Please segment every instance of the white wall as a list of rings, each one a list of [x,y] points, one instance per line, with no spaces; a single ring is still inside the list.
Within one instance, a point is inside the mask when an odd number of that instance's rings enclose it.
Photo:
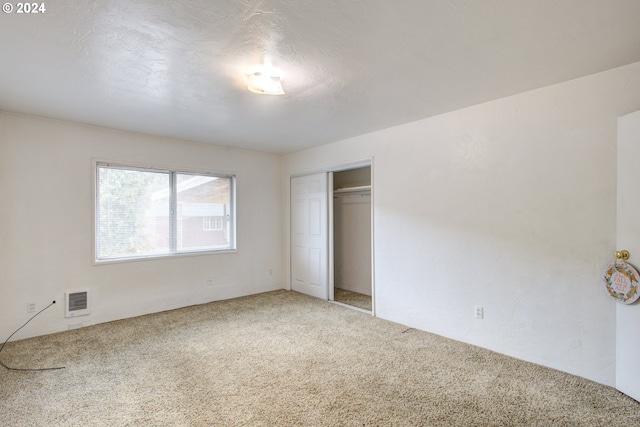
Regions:
[[[333,199],[334,229],[334,287],[370,296],[372,292],[371,269],[371,198],[369,193],[365,192],[343,194]]]
[[[97,323],[205,302],[283,288],[280,188],[280,156],[167,139],[0,112],[0,291],[0,336],[6,337],[28,319],[27,304],[35,301],[39,309],[55,299],[58,303],[43,313],[16,335],[14,339],[65,330],[71,324],[80,322]],[[237,253],[179,257],[101,265],[93,265],[92,234],[93,195],[92,162],[94,158],[106,160],[237,173]],[[66,289],[90,288],[92,300],[91,314],[71,320],[64,318],[63,294]],[[214,285],[207,286],[207,277],[213,277]]]
[[[604,296],[599,283],[600,268],[611,259],[615,248],[616,188],[616,117],[640,109],[640,63],[628,66],[286,156],[282,174],[283,195],[288,195],[289,175],[373,157],[375,281],[376,313],[381,317],[589,378],[612,386],[614,382],[614,358],[615,302]],[[485,319],[474,319],[474,305],[484,306]],[[285,247],[284,268],[288,269],[288,247]],[[284,213],[288,213],[288,198],[284,197]],[[288,219],[285,215],[284,230],[287,234]]]

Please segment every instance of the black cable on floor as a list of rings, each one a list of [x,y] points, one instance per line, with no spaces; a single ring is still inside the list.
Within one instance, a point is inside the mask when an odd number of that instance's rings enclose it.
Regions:
[[[64,369],[65,367],[41,368],[16,368],[10,367],[5,364],[0,360],[0,365],[8,370],[15,371],[46,371]],[[23,328],[25,326],[32,320],[41,313],[50,307],[55,304],[55,300],[50,304],[44,308],[34,315],[26,322],[20,327],[11,334],[4,342],[0,348],[1,353],[4,347],[13,335]]]

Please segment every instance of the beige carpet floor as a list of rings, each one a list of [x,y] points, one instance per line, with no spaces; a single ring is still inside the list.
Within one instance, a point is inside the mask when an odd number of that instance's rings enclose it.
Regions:
[[[640,404],[613,389],[597,383],[373,317],[365,313],[286,291],[275,292],[201,305],[9,343],[0,355],[4,363],[16,367],[46,367],[64,365],[67,369],[44,372],[14,372],[0,369],[0,425],[5,426],[626,426],[640,426]]]
[[[372,311],[372,300],[371,296],[365,295],[351,291],[339,288],[334,288],[334,301],[349,305],[355,307],[363,309],[363,310]]]

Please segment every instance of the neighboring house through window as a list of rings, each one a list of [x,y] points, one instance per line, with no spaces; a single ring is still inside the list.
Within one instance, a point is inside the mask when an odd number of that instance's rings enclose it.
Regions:
[[[223,218],[221,217],[207,217],[203,218],[203,230],[206,231],[218,231],[223,230]]]

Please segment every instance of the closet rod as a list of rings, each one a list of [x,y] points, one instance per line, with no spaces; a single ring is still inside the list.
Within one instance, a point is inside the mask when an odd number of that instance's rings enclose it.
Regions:
[[[371,191],[371,187],[370,185],[366,185],[364,186],[358,186],[341,188],[334,190],[333,193],[344,193],[362,191],[367,190]]]
[[[365,197],[369,197],[372,195],[369,193],[365,194],[344,194],[334,195],[334,199],[339,199],[354,198]]]

